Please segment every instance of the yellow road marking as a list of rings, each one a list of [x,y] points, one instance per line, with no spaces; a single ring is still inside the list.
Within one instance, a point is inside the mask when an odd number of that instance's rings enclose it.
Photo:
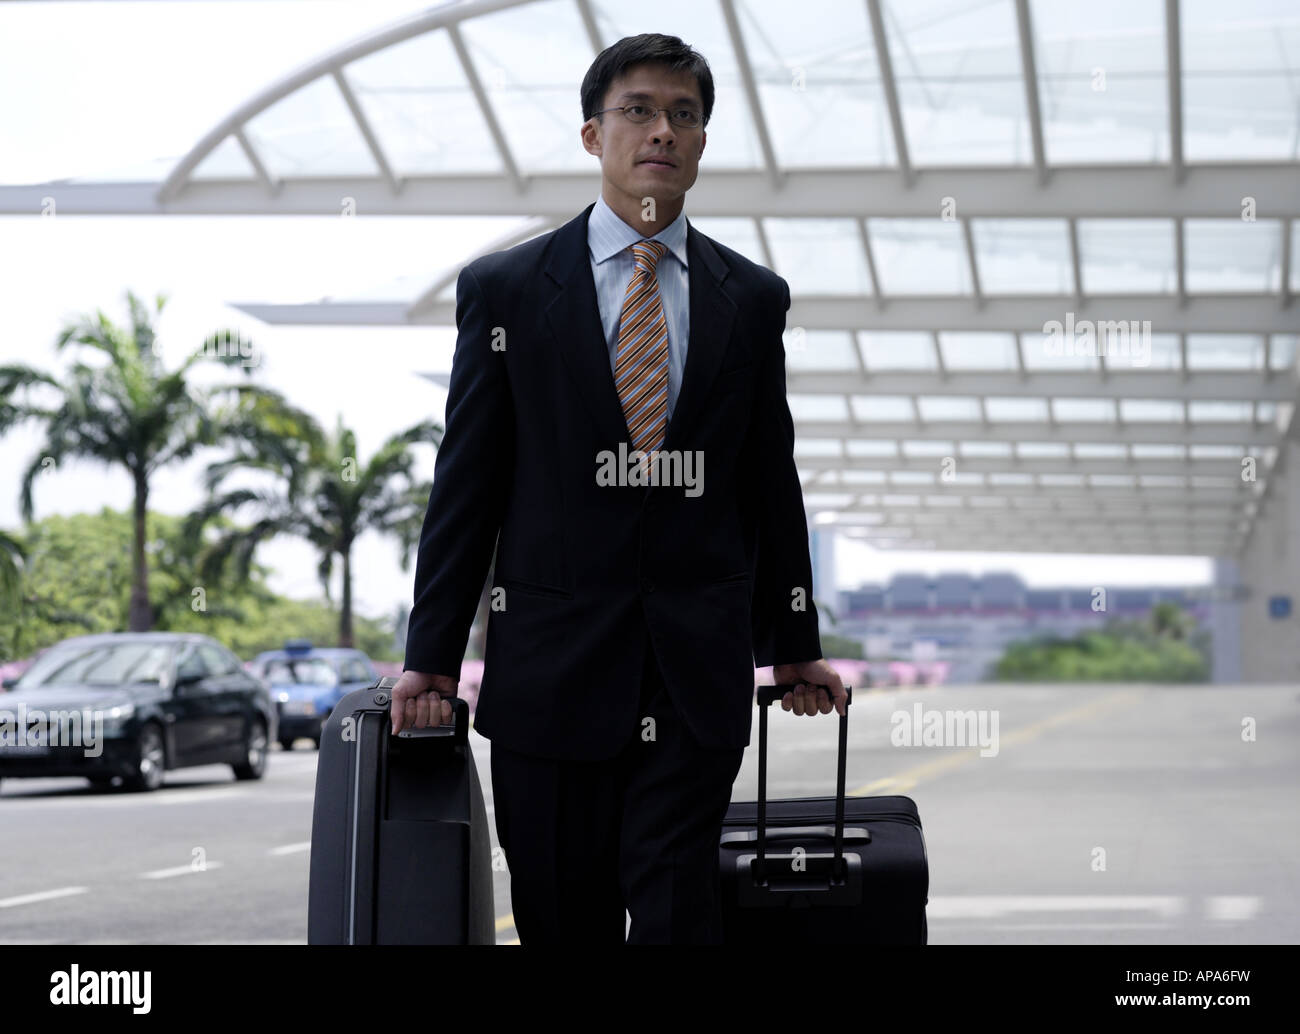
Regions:
[[[896,775],[879,779],[848,792],[849,796],[865,796],[885,790],[901,793],[914,788],[919,781],[936,777],[980,758],[980,747],[973,746],[958,753],[947,755],[914,767]],[[1130,690],[1114,693],[1067,711],[1037,721],[999,737],[999,747],[1024,743],[1057,726],[1096,716],[1121,705],[1130,706],[1136,702],[1138,695]]]
[[[1130,690],[1113,693],[1075,708],[1037,721],[999,737],[999,751],[1003,745],[1016,745],[1027,742],[1058,726],[1096,716],[1121,706],[1130,706],[1138,700],[1138,694]],[[975,746],[958,753],[936,759],[914,767],[896,775],[879,779],[848,792],[850,796],[864,796],[883,790],[901,793],[914,788],[919,781],[935,777],[978,759],[980,747]],[[514,927],[513,911],[496,919],[495,931],[499,933]],[[512,945],[520,944],[519,937],[499,943]],[[882,688],[866,692],[880,692]]]

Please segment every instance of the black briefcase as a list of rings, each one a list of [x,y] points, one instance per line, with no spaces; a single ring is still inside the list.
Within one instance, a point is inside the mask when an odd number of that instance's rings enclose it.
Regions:
[[[482,793],[467,736],[469,717],[466,701],[453,699],[453,725],[391,733],[390,702],[394,678],[382,678],[374,686],[348,694],[332,711],[321,733],[311,839],[308,944],[492,944],[495,940],[490,834]]]
[[[916,803],[906,796],[845,797],[848,706],[839,720],[836,796],[766,801],[768,707],[796,685],[759,686],[759,801],[731,803],[726,814],[719,848],[724,940],[738,945],[855,944],[890,945],[927,943],[928,860]]]

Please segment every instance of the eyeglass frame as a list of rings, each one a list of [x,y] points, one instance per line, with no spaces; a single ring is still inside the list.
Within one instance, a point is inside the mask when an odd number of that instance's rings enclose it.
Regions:
[[[673,121],[671,113],[673,108],[655,108],[650,119],[643,122],[638,122],[626,114],[626,108],[635,106],[646,107],[650,106],[640,102],[633,102],[626,105],[599,110],[592,113],[593,116],[614,110],[624,111],[624,117],[634,124],[639,125],[648,125],[654,122],[660,112],[669,111],[669,123],[677,128],[698,129],[704,128],[705,118],[702,112],[696,112],[701,121],[696,126],[683,126]]]

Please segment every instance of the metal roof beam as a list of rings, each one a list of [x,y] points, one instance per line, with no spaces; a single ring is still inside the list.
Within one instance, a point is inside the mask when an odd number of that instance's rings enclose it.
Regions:
[[[735,9],[734,0],[720,0],[723,16],[736,59],[738,73],[750,112],[751,119],[763,158],[764,168],[769,184],[775,189],[781,189],[782,178],[767,122],[764,115],[758,85],[749,58],[749,54]]]
[[[1250,421],[1203,423],[1186,426],[1174,423],[1128,424],[1122,428],[1103,422],[1031,423],[1009,422],[995,423],[986,429],[979,421],[933,421],[923,424],[900,421],[862,422],[801,420],[798,425],[798,439],[841,438],[857,440],[903,439],[920,440],[1071,444],[1075,442],[1114,444],[1130,442],[1150,444],[1269,446],[1277,444],[1277,432],[1270,427],[1255,427]]]
[[[998,372],[948,372],[882,371],[863,377],[856,370],[839,372],[787,372],[787,393],[882,396],[901,395],[1043,397],[1102,397],[1122,399],[1190,399],[1195,400],[1296,401],[1297,387],[1283,378],[1268,378],[1263,371],[1195,371],[1182,378],[1178,372],[1124,367],[1113,367],[1104,379],[1098,372],[1028,372],[1023,379],[1013,370]]]
[[[1186,174],[1186,168],[1184,163],[1181,53],[1179,0],[1165,0],[1166,65],[1170,148],[1170,163],[1175,183],[1182,183]]]
[[[1049,474],[1204,476],[1240,476],[1240,459],[1248,454],[1243,450],[1239,454],[1226,459],[1140,458],[1131,460],[1086,458],[1056,460],[1009,457],[956,456],[956,472],[991,475]],[[797,467],[803,471],[851,473],[866,472],[886,474],[899,471],[935,473],[943,456],[903,456],[881,457],[799,457]],[[823,482],[829,489],[859,492],[894,489],[894,484],[856,481],[845,483],[831,479]],[[1267,477],[1266,469],[1260,477]]]
[[[867,11],[872,31],[874,46],[884,99],[890,122],[895,149],[896,160],[902,186],[906,188],[914,182],[915,176],[910,157],[900,100],[881,7],[881,0],[866,0]]]
[[[458,22],[447,25],[447,31],[471,90],[476,100],[510,182],[517,193],[523,194],[524,179],[515,161],[507,140],[463,38]]]
[[[968,296],[890,296],[882,308],[875,298],[863,296],[793,296],[787,326],[816,330],[1004,331],[1025,333],[1021,346],[1027,353],[1045,339],[1042,328],[1052,321],[1063,322],[1066,312],[1074,312],[1076,328],[1086,319],[1095,324],[1120,320],[1150,320],[1152,333],[1205,332],[1230,333],[1296,333],[1300,328],[1296,310],[1278,307],[1276,294],[1193,295],[1183,307],[1170,295],[1090,296],[1078,310],[1071,296],[986,297],[982,309]],[[408,325],[407,304],[400,302],[364,302],[355,304],[313,303],[294,305],[234,303],[241,311],[273,324]],[[434,303],[420,315],[419,323],[454,326],[455,302]],[[1109,375],[1120,378],[1129,366],[1121,356],[1110,356]]]
[[[1113,486],[1013,485],[987,485],[938,482],[929,485],[893,484],[882,486],[848,486],[820,484],[817,492],[833,495],[852,495],[868,498],[911,496],[953,499],[961,497],[1035,501],[1052,501],[1071,500],[1096,507],[1106,504],[1132,504],[1132,508],[1144,511],[1146,504],[1137,506],[1137,488]],[[1176,486],[1146,486],[1141,488],[1142,498],[1154,506],[1180,507],[1175,512],[1189,513],[1198,508],[1224,515],[1235,513],[1254,498],[1248,488],[1191,488]],[[940,504],[921,508],[961,513],[958,507]],[[864,506],[880,506],[880,503],[863,503]]]
[[[362,107],[342,69],[334,69],[332,76],[380,172],[394,194],[400,192],[401,182],[395,173]]]
[[[1182,185],[1172,186],[1168,165],[1115,165],[1054,167],[1048,184],[1039,184],[1033,168],[1005,166],[915,170],[914,188],[902,186],[897,171],[891,168],[784,170],[781,188],[773,187],[765,169],[710,171],[706,165],[689,198],[691,216],[788,217],[934,217],[936,198],[960,197],[962,217],[1124,218],[1225,217],[1225,198],[1255,196],[1259,209],[1283,218],[1300,216],[1300,164],[1279,162],[1190,166]],[[398,197],[379,176],[285,177],[280,195],[268,199],[253,178],[191,181],[170,201],[158,200],[159,183],[55,183],[0,186],[0,214],[40,214],[42,197],[57,194],[60,214],[336,214],[340,192],[357,198],[359,210],[378,215],[496,215],[544,215],[569,219],[592,201],[590,171],[531,173],[526,195],[520,195],[509,177],[476,173],[408,176]]]
[[[1026,112],[1029,125],[1033,160],[1040,182],[1045,182],[1048,174],[1044,142],[1043,126],[1030,12],[1028,0],[1015,0],[1016,15],[1022,71],[1026,100]]]

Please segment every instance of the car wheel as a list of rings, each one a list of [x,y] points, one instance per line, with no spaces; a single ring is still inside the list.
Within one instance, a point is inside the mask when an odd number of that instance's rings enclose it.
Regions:
[[[284,751],[292,751],[296,737],[282,737],[278,740],[281,746]]]
[[[132,773],[124,779],[125,788],[139,792],[152,792],[162,785],[166,764],[166,756],[161,731],[157,725],[150,723],[143,726],[137,736],[135,744],[134,765]]]
[[[240,780],[260,779],[264,775],[268,750],[268,740],[265,723],[260,719],[255,719],[250,726],[244,747],[245,762],[231,766],[236,778]]]

